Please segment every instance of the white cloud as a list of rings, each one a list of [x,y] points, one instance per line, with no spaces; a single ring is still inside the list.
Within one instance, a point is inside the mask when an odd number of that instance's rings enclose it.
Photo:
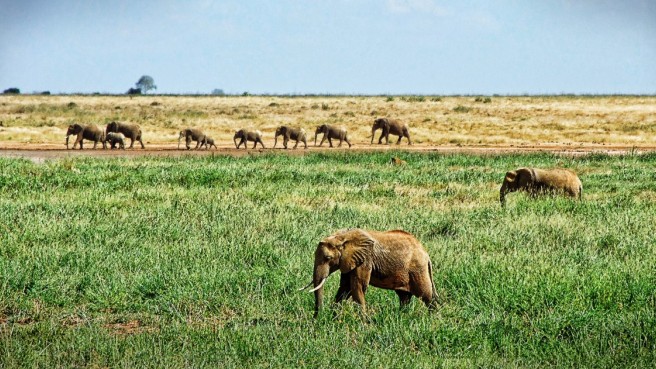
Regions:
[[[430,14],[437,16],[445,16],[449,13],[446,9],[438,5],[432,0],[387,0],[387,8],[390,12],[395,13],[407,13],[416,12]]]

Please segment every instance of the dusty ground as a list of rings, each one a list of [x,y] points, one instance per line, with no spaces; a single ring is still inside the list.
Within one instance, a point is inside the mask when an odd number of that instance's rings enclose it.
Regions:
[[[525,152],[548,152],[566,155],[581,155],[594,152],[606,153],[612,155],[632,153],[642,153],[656,151],[656,146],[594,145],[545,145],[491,146],[439,146],[422,144],[409,146],[405,145],[355,145],[349,149],[348,147],[334,148],[308,146],[307,150],[301,148],[285,150],[281,148],[251,149],[246,150],[242,148],[238,150],[233,146],[227,145],[219,145],[217,149],[203,150],[178,150],[176,145],[148,145],[146,149],[106,150],[100,149],[68,150],[60,148],[63,145],[43,144],[16,144],[0,142],[0,157],[13,157],[30,159],[36,162],[52,159],[72,157],[117,157],[158,156],[175,157],[205,155],[228,155],[232,156],[255,155],[265,153],[283,153],[289,155],[301,155],[321,151],[394,151],[431,152],[450,153],[495,154]]]

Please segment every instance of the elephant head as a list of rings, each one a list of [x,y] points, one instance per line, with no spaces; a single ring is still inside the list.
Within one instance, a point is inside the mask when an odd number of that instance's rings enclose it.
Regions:
[[[535,181],[535,173],[531,169],[527,168],[521,168],[515,171],[511,171],[507,172],[500,190],[500,202],[503,207],[505,204],[505,195],[509,193],[524,189],[528,189],[532,187]]]
[[[106,125],[106,131],[105,133],[107,134],[111,132],[118,132],[118,123],[114,121],[111,122]]]
[[[375,131],[379,129],[382,129],[382,135],[385,135],[385,132],[389,131],[390,123],[388,119],[384,118],[379,118],[374,121],[371,132],[371,144],[373,144],[374,139]]]
[[[338,270],[343,274],[348,273],[357,267],[365,263],[371,263],[371,258],[375,241],[366,231],[362,230],[347,232],[342,232],[323,239],[319,244],[315,252],[313,279],[314,288],[310,292],[315,292],[315,312],[314,316],[316,317],[323,303],[323,286],[327,278],[334,272]]]
[[[66,133],[66,145],[68,150],[69,144],[69,136],[72,135],[76,135],[80,133],[83,129],[83,127],[79,124],[75,123],[70,125],[69,126]]]
[[[285,135],[285,133],[287,129],[288,128],[284,126],[280,126],[276,129],[275,133],[274,142],[274,148],[275,148],[277,144],[277,140],[278,136],[283,135]]]
[[[328,130],[328,125],[324,124],[319,126],[318,126],[315,131],[315,138],[314,143],[316,147],[317,140],[317,137],[319,133],[327,134]]]
[[[180,140],[184,137],[186,137],[187,133],[186,135],[186,130],[183,130],[179,132],[178,145],[178,150],[180,145]]]
[[[246,140],[245,139],[245,133],[243,129],[239,129],[241,130],[236,131],[233,138],[233,141],[237,149],[238,147],[237,139],[243,140],[242,139]]]

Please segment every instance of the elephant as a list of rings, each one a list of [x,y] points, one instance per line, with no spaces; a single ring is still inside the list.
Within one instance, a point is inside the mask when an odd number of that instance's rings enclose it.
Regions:
[[[240,129],[234,134],[233,140],[238,150],[243,143],[246,150],[247,148],[247,142],[250,141],[254,142],[253,150],[257,145],[259,142],[261,146],[264,149],[265,147],[262,141],[262,132],[258,130],[251,131],[246,129]],[[235,140],[240,139],[239,143]]]
[[[199,149],[205,143],[207,136],[199,129],[190,128],[186,128],[179,132],[178,145],[178,150],[180,145],[180,141],[184,136],[185,140],[186,147],[189,151],[191,141],[196,141],[195,149]]]
[[[521,191],[526,191],[533,197],[541,193],[561,193],[574,198],[582,199],[582,183],[575,172],[565,169],[552,169],[548,170],[533,168],[520,168],[516,170],[507,172],[500,190],[500,201],[502,208],[505,204],[505,195],[510,192]]]
[[[403,137],[406,137],[408,141],[408,145],[412,145],[412,143],[409,132],[409,128],[407,124],[403,124],[394,119],[384,118],[379,118],[374,121],[374,123],[372,127],[371,144],[373,144],[375,134],[375,130],[382,129],[382,133],[377,144],[382,144],[383,137],[389,145],[389,136],[390,134],[398,136],[398,140],[396,144],[399,145]]]
[[[336,127],[324,124],[317,127],[315,133],[315,147],[316,145],[317,137],[319,133],[323,133],[324,135],[319,145],[321,147],[327,137],[330,147],[333,147],[332,143],[332,139],[339,139],[340,141],[338,147],[341,147],[343,141],[347,142],[350,149],[351,145],[348,139],[347,134],[347,130],[343,127]]]
[[[315,298],[314,317],[317,317],[323,302],[323,286],[329,275],[338,270],[340,271],[340,284],[335,299],[336,303],[351,298],[365,310],[365,295],[368,285],[395,291],[399,298],[401,308],[405,307],[410,301],[413,295],[419,298],[433,311],[437,295],[432,276],[432,264],[429,256],[419,241],[411,234],[401,230],[393,230],[383,232],[359,229],[341,230],[320,241],[315,252],[313,279],[302,291],[314,284],[314,288],[307,292],[314,292]]]
[[[276,130],[275,134],[274,143],[274,149],[277,144],[277,140],[278,136],[282,135],[284,139],[283,144],[284,148],[287,149],[287,144],[290,139],[297,141],[293,148],[296,149],[298,145],[299,141],[304,143],[305,149],[307,149],[306,132],[303,128],[290,127],[286,126],[279,126]]]
[[[396,166],[402,166],[407,164],[407,162],[406,161],[401,159],[397,157],[392,157],[390,161],[390,164]]]
[[[79,149],[82,150],[83,148],[83,140],[87,140],[94,141],[94,150],[97,146],[98,142],[101,142],[103,146],[103,149],[106,148],[105,138],[105,134],[100,127],[94,124],[83,126],[76,123],[68,126],[66,137],[66,144],[67,150],[69,147],[69,135],[78,135],[74,143],[72,148],[75,149],[75,147],[79,142]]]
[[[214,148],[218,149],[218,148],[215,144],[214,140],[211,138],[206,136],[205,140],[204,141],[201,145],[201,148],[204,147],[207,149],[211,149],[212,146],[214,146]]]
[[[142,149],[145,149],[142,139],[142,132],[140,126],[136,124],[129,124],[114,122],[110,122],[106,127],[106,134],[111,132],[115,132],[124,134],[126,138],[130,138],[131,142],[129,148],[133,148],[134,141],[138,141],[141,145]]]
[[[113,132],[109,132],[111,133],[106,134],[104,142],[105,143],[109,142],[110,146],[111,149],[115,149],[117,144],[118,144],[118,148],[125,150],[124,138],[124,134]]]

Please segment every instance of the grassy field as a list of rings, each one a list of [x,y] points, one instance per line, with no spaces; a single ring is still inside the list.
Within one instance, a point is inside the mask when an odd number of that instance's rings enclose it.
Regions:
[[[0,159],[0,367],[373,367],[653,367],[656,360],[656,186],[656,155],[563,157],[544,154],[488,156],[407,153],[334,153],[292,157],[276,154],[240,157],[64,159],[37,164],[20,159]],[[400,312],[394,292],[372,288],[367,292],[368,314],[362,317],[356,304],[327,305],[317,320],[312,319],[313,295],[296,291],[311,279],[314,249],[321,238],[347,226],[382,230],[401,228],[418,236],[433,260],[439,307],[434,313],[414,298],[409,310]],[[506,171],[522,166],[567,167],[579,172],[584,188],[583,203],[548,196],[533,201],[523,194],[509,194],[506,210],[499,207],[498,189]],[[399,155],[410,163],[402,168],[386,165],[391,154]],[[326,298],[334,296],[339,278],[333,275],[326,284]]]
[[[296,97],[256,96],[243,97],[177,96],[14,96],[0,95],[0,142],[41,144],[46,143],[63,145],[66,128],[71,123],[92,123],[104,126],[111,120],[140,124],[144,132],[144,141],[151,144],[175,144],[180,129],[190,127],[202,128],[220,144],[232,144],[232,135],[239,128],[255,128],[263,131],[266,145],[273,145],[273,134],[276,127],[283,124],[304,127],[312,137],[316,126],[326,123],[346,126],[352,141],[357,145],[369,144],[371,127],[376,117],[392,117],[409,124],[414,143],[429,145],[520,145],[557,144],[561,145],[600,144],[656,146],[656,96],[567,96],[497,97],[485,98],[470,96],[461,97],[411,96],[346,97],[342,96]]]

